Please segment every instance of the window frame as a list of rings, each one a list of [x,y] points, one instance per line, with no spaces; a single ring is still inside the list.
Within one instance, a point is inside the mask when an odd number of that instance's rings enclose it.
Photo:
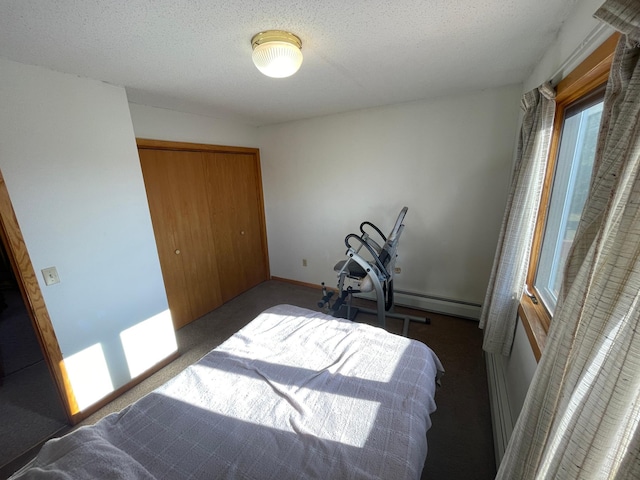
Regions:
[[[529,266],[526,279],[526,288],[519,305],[518,314],[522,322],[530,342],[535,359],[539,361],[546,342],[552,316],[542,302],[536,299],[541,297],[534,286],[535,279],[538,268],[554,177],[561,136],[565,110],[569,105],[586,96],[607,82],[614,52],[618,42],[620,35],[616,32],[606,40],[577,67],[558,83],[556,90],[556,107],[548,159],[530,255]],[[536,297],[535,301],[531,294]]]

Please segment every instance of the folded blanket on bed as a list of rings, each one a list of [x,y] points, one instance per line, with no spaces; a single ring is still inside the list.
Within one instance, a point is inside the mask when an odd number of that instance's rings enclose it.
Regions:
[[[134,459],[102,436],[102,432],[97,429],[83,426],[72,434],[60,439],[55,439],[46,443],[39,454],[38,460],[21,475],[16,475],[16,478],[45,479],[150,479],[156,478]]]
[[[84,427],[59,439],[48,442],[31,465],[13,478],[241,478],[245,479],[356,478],[419,479],[427,452],[426,433],[431,424],[429,416],[435,409],[434,395],[436,378],[444,370],[435,354],[422,343],[388,333],[379,328],[338,319],[304,309],[283,305],[267,310],[224,343],[161,387],[118,413],[110,415],[91,427]]]

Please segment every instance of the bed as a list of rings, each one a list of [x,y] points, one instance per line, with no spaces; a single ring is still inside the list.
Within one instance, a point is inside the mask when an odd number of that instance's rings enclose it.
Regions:
[[[376,327],[340,319],[290,305],[281,305],[268,309],[222,344],[159,388],[119,412],[46,443],[36,458],[11,478],[92,478],[187,479],[191,478],[290,479],[310,478],[335,479],[419,479],[427,453],[426,433],[431,425],[430,414],[436,410],[434,398],[437,381],[444,370],[435,353],[422,343],[395,335]]]

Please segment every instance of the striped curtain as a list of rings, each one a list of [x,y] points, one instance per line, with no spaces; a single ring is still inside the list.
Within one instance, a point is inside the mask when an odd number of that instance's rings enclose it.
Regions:
[[[605,96],[603,116],[590,191],[578,231],[577,246],[570,253],[561,302],[555,312],[545,349],[497,475],[498,479],[640,479],[640,0],[609,0],[594,15],[623,33],[614,57]]]
[[[548,155],[555,111],[555,91],[548,83],[523,95],[521,104],[524,114],[509,195],[503,219],[493,266],[480,320],[480,328],[484,329],[483,349],[488,352],[509,356],[511,350],[516,325],[518,305],[523,292],[538,209],[542,190]]]

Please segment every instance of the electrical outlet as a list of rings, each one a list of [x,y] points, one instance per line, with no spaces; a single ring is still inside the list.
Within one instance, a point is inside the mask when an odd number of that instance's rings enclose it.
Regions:
[[[305,267],[307,266],[307,259],[302,259],[302,266]]]
[[[401,267],[395,267],[394,269],[394,273],[397,274],[401,274]]]
[[[48,286],[59,283],[60,279],[56,267],[49,267],[41,270],[43,275],[45,283]]]

